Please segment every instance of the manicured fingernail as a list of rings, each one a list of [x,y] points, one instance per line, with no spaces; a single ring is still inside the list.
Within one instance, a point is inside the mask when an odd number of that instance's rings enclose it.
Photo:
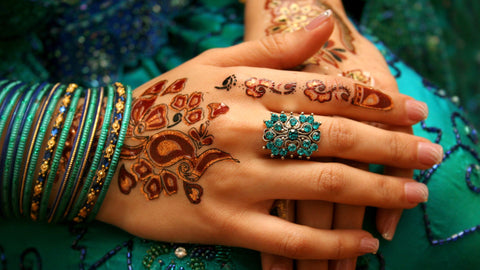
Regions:
[[[396,214],[390,214],[390,216],[386,218],[382,229],[382,237],[387,240],[390,241],[392,240],[395,233],[396,227],[398,223],[400,216]]]
[[[360,243],[360,248],[361,252],[366,253],[371,253],[376,254],[377,251],[379,247],[379,240],[375,238],[363,238]]]
[[[419,142],[417,147],[418,153],[418,158],[419,162],[423,164],[428,166],[432,166],[441,162],[443,158],[443,149],[441,145],[436,144],[428,142]]]
[[[350,270],[355,269],[355,260],[350,258],[351,259],[343,259],[336,262],[334,270]]]
[[[410,99],[406,101],[406,109],[408,118],[412,121],[418,122],[419,121],[426,119],[428,115],[428,107],[426,103],[419,101],[411,99]]]
[[[406,199],[411,203],[417,203],[426,202],[428,199],[428,190],[427,186],[421,183],[415,182],[407,182],[409,183],[405,183],[404,187]]]
[[[322,24],[331,16],[332,12],[330,9],[329,9],[322,13],[311,21],[310,22],[306,27],[305,25],[305,30],[310,31],[314,30]]]

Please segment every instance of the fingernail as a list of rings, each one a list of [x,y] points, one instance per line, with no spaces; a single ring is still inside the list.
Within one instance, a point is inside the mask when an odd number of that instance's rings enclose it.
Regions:
[[[311,31],[317,28],[331,16],[332,12],[330,9],[328,9],[315,18],[306,26],[305,25],[305,30],[310,31]]]
[[[427,186],[421,183],[415,182],[407,182],[409,183],[405,183],[404,187],[406,199],[411,203],[417,203],[426,202],[428,199],[428,190]]]
[[[343,259],[336,262],[334,270],[350,270],[355,269],[355,260],[350,258],[348,259]]]
[[[408,118],[412,121],[418,122],[419,121],[426,119],[428,115],[428,107],[426,103],[419,101],[410,99],[406,101],[406,109]]]
[[[432,166],[441,162],[443,158],[443,149],[441,145],[436,144],[428,142],[419,142],[417,147],[418,153],[418,158],[419,162],[423,164],[428,166]]]
[[[395,233],[396,227],[398,223],[400,216],[396,214],[390,214],[389,217],[387,217],[384,223],[384,225],[382,229],[382,237],[387,240],[390,241],[392,240]]]
[[[364,253],[371,253],[376,254],[377,250],[378,252],[379,244],[379,240],[375,238],[363,238],[360,243],[360,251]]]

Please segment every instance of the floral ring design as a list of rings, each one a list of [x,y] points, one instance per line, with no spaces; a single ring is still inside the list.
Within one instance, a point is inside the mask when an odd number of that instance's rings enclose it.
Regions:
[[[263,139],[267,144],[262,148],[271,151],[271,157],[279,157],[284,160],[286,157],[295,158],[293,157],[310,159],[314,151],[318,151],[318,143],[321,137],[321,132],[318,130],[321,124],[321,123],[314,120],[313,114],[306,116],[303,112],[298,116],[294,116],[292,112],[288,115],[283,112],[279,114],[272,113],[270,119],[264,121],[265,127],[263,135]]]

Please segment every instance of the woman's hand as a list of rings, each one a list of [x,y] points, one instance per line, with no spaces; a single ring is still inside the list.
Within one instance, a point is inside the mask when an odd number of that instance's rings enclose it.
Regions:
[[[396,81],[390,73],[388,66],[377,48],[363,37],[348,20],[340,0],[321,1],[305,0],[300,1],[280,0],[267,0],[263,1],[247,1],[246,22],[246,39],[249,40],[280,32],[289,32],[302,27],[311,19],[328,9],[332,9],[335,28],[325,45],[303,64],[301,68],[304,71],[335,76],[348,77],[369,85],[389,91],[398,92]],[[334,205],[324,202],[304,202],[297,202],[297,215],[296,222],[303,224],[320,228],[349,229],[357,229],[362,228],[364,207],[343,205]],[[378,209],[377,216],[377,229],[387,239],[391,241],[402,210]],[[328,269],[328,262],[298,261],[297,265],[298,269]],[[386,167],[386,174],[409,178],[413,175],[413,170],[391,167]],[[264,256],[264,269],[268,269],[275,264],[291,265],[288,259],[276,258]],[[343,260],[345,261],[331,263],[331,268],[354,269],[355,259]],[[378,126],[387,129],[411,133],[411,127],[388,126],[376,124]],[[368,165],[356,164],[358,168],[368,169]],[[411,108],[413,113],[417,113],[421,107]]]
[[[275,70],[297,66],[319,49],[331,33],[333,21],[327,20],[315,21],[306,29],[293,33],[276,35],[224,49],[211,50],[136,89],[130,126],[116,175],[117,183],[113,182],[97,217],[101,221],[110,223],[140,237],[164,241],[210,243],[238,246],[299,259],[335,259],[353,257],[378,250],[378,241],[367,232],[360,230],[324,230],[296,224],[268,214],[275,199],[326,201],[351,205],[368,205],[387,208],[410,208],[427,199],[428,193],[426,186],[408,179],[379,175],[334,162],[319,162],[324,156],[410,168],[428,168],[439,160],[436,153],[424,150],[423,145],[434,146],[425,139],[406,134],[379,129],[347,118],[391,124],[412,125],[424,116],[409,114],[409,106],[423,106],[407,96],[396,93],[387,94],[349,79],[315,74]],[[317,142],[318,150],[313,152],[310,160],[270,158],[270,152],[262,149],[265,125],[262,121],[271,119],[271,112],[279,115],[281,111],[294,112],[296,117],[303,111],[307,115],[313,114],[312,126],[320,124],[321,139]]]

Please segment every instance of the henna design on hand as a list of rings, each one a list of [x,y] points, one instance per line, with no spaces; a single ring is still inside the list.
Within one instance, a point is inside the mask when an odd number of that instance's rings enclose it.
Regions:
[[[337,68],[339,62],[347,59],[345,53],[349,52],[355,54],[355,47],[353,43],[354,39],[352,32],[341,16],[329,5],[319,0],[302,0],[298,1],[286,0],[268,0],[265,6],[265,10],[270,10],[271,16],[271,21],[272,25],[266,29],[266,34],[270,35],[283,32],[294,32],[304,27],[312,20],[328,9],[332,10],[339,34],[339,39],[344,47],[336,47],[334,40],[328,40],[319,52],[305,62],[305,64],[318,64],[321,62],[325,62]]]
[[[188,126],[196,124],[205,119],[203,106],[203,92],[194,92],[186,95],[180,93],[185,87],[187,79],[182,77],[167,87],[167,80],[159,81],[134,100],[132,108],[132,114],[127,133],[127,139],[121,153],[121,158],[134,161],[128,169],[123,163],[119,169],[119,178],[118,185],[121,192],[128,195],[139,182],[143,183],[141,191],[148,200],[158,199],[163,192],[167,197],[178,193],[178,181],[182,181],[185,193],[190,202],[194,204],[200,203],[204,192],[202,186],[198,184],[201,177],[209,167],[218,162],[228,160],[239,162],[229,154],[217,148],[202,149],[213,144],[214,138],[208,131],[210,121],[229,111],[229,107],[222,103],[208,103],[208,120],[200,124],[200,128],[191,127],[187,133],[170,128],[181,124]],[[156,104],[157,98],[169,94],[175,94],[169,104]],[[169,115],[173,115],[170,120]]]

